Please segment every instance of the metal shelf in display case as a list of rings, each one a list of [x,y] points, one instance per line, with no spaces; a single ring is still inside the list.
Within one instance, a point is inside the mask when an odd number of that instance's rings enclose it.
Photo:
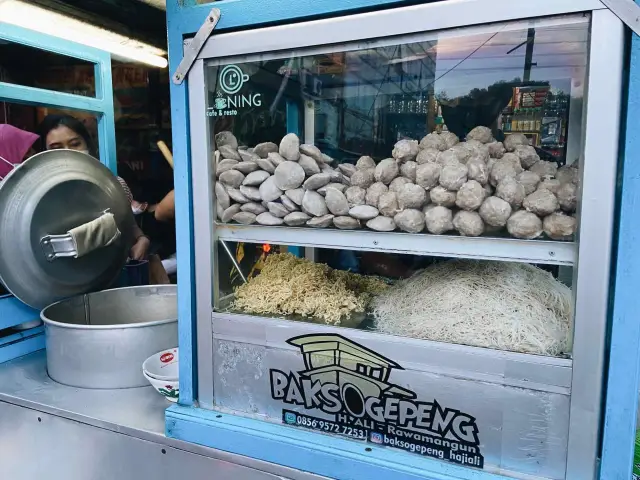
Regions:
[[[573,242],[560,242],[481,237],[443,236],[420,234],[396,233],[385,233],[358,230],[348,231],[320,229],[215,224],[215,235],[218,240],[253,243],[266,243],[317,248],[344,249],[446,257],[521,262],[572,266],[575,262],[577,257],[577,244]]]

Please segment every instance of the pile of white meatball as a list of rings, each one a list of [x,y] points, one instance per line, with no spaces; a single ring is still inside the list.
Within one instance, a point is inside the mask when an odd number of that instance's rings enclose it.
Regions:
[[[302,144],[294,133],[286,135],[278,145],[268,142],[249,148],[238,147],[237,139],[228,131],[216,135],[216,208],[219,221],[247,224],[303,226],[324,228],[355,229],[365,227],[372,230],[440,234],[456,231],[465,237],[506,232],[515,238],[534,239],[545,235],[552,240],[572,240],[576,229],[575,213],[579,180],[579,170],[573,166],[557,167],[557,163],[541,160],[525,136],[517,133],[507,136],[504,143],[495,141],[489,128],[476,126],[462,143],[455,134],[448,132],[427,134],[421,141],[401,140],[393,147],[392,156],[377,163],[369,156],[363,156],[354,165],[345,163],[332,167],[333,160],[314,146]]]

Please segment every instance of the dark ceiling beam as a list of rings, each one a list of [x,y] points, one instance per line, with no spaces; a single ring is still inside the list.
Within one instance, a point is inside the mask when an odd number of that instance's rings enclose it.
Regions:
[[[29,2],[65,15],[146,43],[163,49],[167,49],[166,30],[166,16],[164,12],[144,3],[130,0],[29,0]]]

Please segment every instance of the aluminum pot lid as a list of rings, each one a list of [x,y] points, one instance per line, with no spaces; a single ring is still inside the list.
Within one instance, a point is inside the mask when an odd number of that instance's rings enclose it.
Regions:
[[[10,292],[27,305],[40,310],[59,300],[108,287],[116,279],[127,259],[129,248],[132,243],[134,221],[129,201],[119,182],[109,169],[89,155],[71,150],[52,150],[35,155],[14,169],[0,184],[0,281]]]

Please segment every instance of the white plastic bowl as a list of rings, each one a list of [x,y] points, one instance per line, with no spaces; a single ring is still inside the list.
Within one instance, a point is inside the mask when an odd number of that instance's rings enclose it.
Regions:
[[[179,395],[179,384],[178,380],[162,380],[150,377],[147,373],[143,371],[145,377],[158,393],[162,395],[171,402],[177,402]]]
[[[176,346],[176,348],[167,349],[153,355],[145,360],[142,366],[143,372],[146,376],[163,381],[177,381],[179,377],[179,358],[178,354],[179,350]]]

